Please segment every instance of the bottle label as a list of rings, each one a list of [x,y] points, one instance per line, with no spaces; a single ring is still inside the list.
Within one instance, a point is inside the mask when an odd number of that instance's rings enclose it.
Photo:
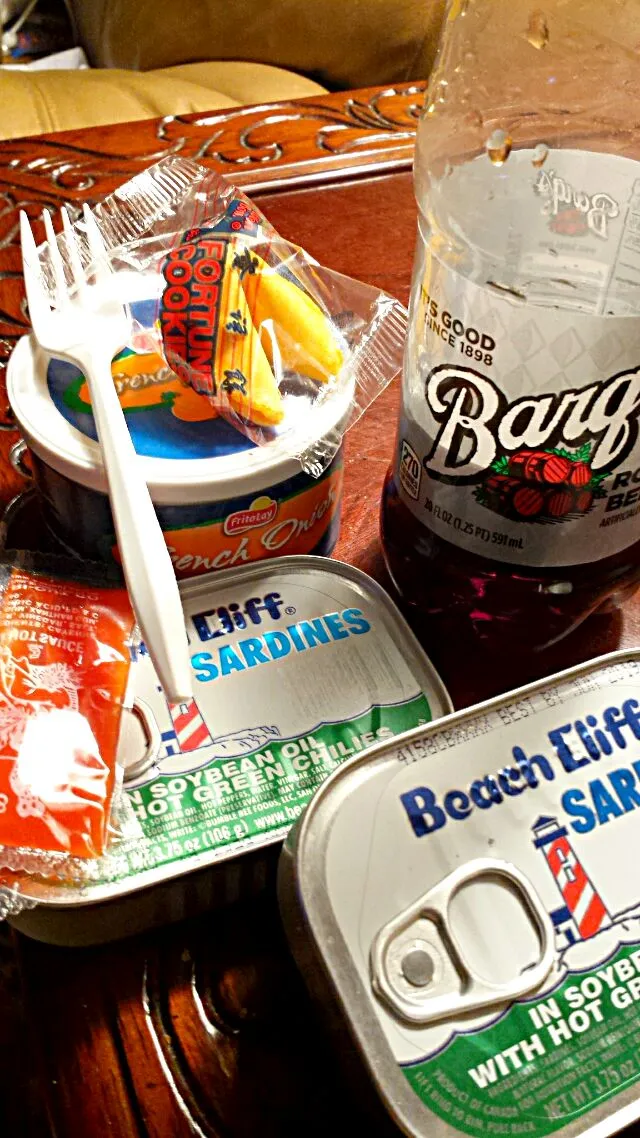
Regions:
[[[640,292],[640,165],[630,160],[594,154],[562,153],[549,170],[536,170],[525,150],[512,155],[520,184],[518,227],[526,238],[514,241],[515,227],[506,220],[502,265],[504,280],[468,279],[425,247],[417,260],[413,289],[410,339],[407,346],[396,472],[400,496],[413,514],[438,536],[491,559],[530,566],[561,566],[592,562],[620,552],[640,537],[640,317],[635,298]]]

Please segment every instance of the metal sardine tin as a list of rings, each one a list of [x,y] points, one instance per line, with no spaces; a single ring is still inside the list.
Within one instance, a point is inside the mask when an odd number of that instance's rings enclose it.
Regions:
[[[611,1134],[640,1115],[640,811],[640,652],[616,654],[393,739],[344,766],[323,785],[288,841],[280,866],[281,905],[292,944],[306,978],[354,1038],[377,1093],[400,1129],[412,1138],[497,1135]]]

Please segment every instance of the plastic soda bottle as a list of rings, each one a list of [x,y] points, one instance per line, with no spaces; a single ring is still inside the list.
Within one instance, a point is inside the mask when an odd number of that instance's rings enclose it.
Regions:
[[[598,1],[552,0],[539,9],[515,0],[451,0],[418,134],[415,167],[418,231],[397,448],[383,497],[382,536],[387,565],[400,594],[452,643],[497,649],[507,661],[511,651],[538,651],[560,639],[592,612],[629,596],[640,580],[640,60],[632,49],[640,5],[614,0],[604,12]]]

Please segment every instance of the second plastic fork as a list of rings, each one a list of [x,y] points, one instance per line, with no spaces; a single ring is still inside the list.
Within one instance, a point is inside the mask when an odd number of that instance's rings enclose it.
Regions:
[[[62,259],[49,214],[45,211],[44,220],[56,295],[55,306],[52,310],[42,280],[38,255],[26,214],[20,213],[24,274],[31,321],[37,340],[45,350],[78,366],[87,379],[96,429],[102,453],[115,529],[128,591],[147,648],[168,700],[175,704],[192,698],[192,679],[183,610],[171,560],[112,379],[111,360],[127,344],[128,322],[123,307],[113,296],[113,276],[99,230],[90,211],[85,206],[84,219],[96,283],[87,285],[74,232],[63,209],[62,215],[75,294],[70,297]]]

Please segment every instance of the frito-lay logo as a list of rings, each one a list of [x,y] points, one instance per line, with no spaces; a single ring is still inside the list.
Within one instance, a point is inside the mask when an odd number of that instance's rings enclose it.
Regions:
[[[522,450],[548,453],[557,448],[580,448],[589,443],[588,465],[590,477],[617,467],[632,450],[638,437],[638,418],[640,410],[640,368],[621,373],[578,389],[528,395],[509,403],[500,389],[488,378],[467,367],[442,365],[430,372],[425,385],[425,399],[436,426],[433,444],[424,461],[424,467],[431,477],[450,483],[476,483],[494,463],[499,455],[513,455]],[[530,467],[548,472],[549,464],[533,455],[527,460]],[[587,475],[582,470],[575,478]]]
[[[261,496],[253,501],[248,509],[235,512],[227,516],[224,522],[223,531],[228,536],[237,535],[270,523],[275,519],[278,509],[278,503],[267,496]]]
[[[535,191],[546,200],[542,210],[551,220],[550,225],[555,231],[573,235],[590,231],[600,238],[606,240],[608,236],[608,221],[619,216],[619,206],[616,200],[606,192],[600,192],[590,195],[585,190],[577,190],[552,170],[541,170],[534,187]]]

